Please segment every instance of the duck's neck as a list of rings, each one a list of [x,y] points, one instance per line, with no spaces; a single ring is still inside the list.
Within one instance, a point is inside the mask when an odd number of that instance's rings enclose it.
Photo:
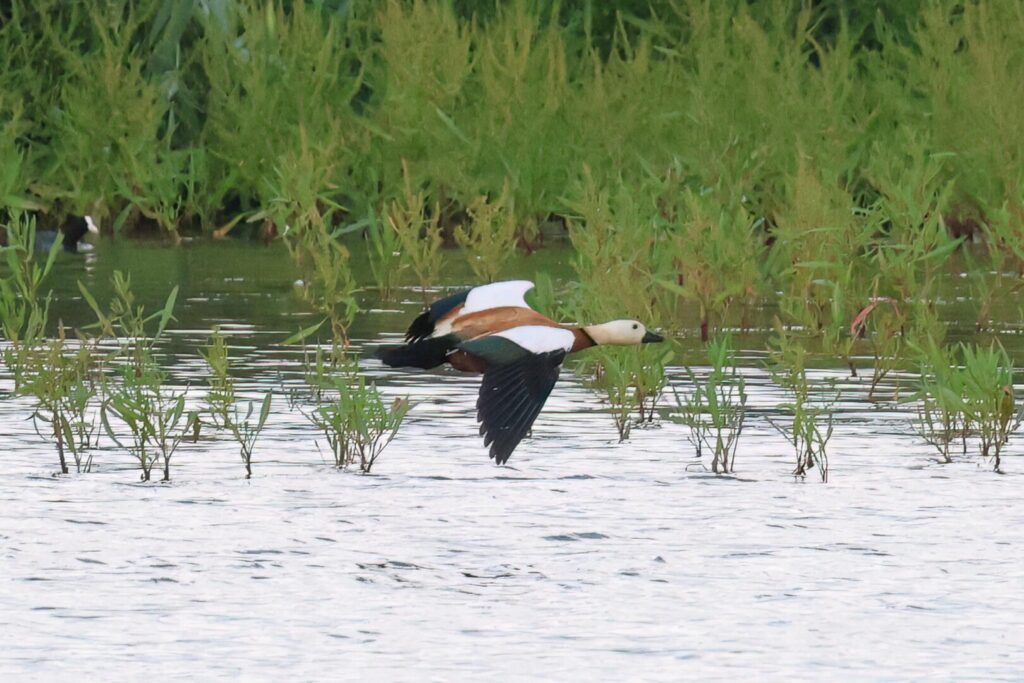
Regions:
[[[564,326],[564,328],[573,333],[575,340],[569,353],[574,353],[596,345],[598,343],[582,327]]]

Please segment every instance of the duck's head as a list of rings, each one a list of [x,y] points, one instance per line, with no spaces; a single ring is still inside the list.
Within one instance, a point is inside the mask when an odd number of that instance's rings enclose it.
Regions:
[[[587,326],[582,329],[599,345],[629,345],[661,342],[665,340],[662,336],[647,330],[644,324],[634,320],[616,320],[600,324]]]

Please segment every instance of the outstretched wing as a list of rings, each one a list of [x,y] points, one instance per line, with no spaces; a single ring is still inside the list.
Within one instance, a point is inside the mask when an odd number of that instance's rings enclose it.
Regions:
[[[493,308],[510,307],[530,308],[525,299],[525,293],[534,288],[534,282],[523,280],[514,280],[493,283],[476,287],[469,291],[461,314],[465,314]]]
[[[464,290],[434,302],[427,307],[412,323],[406,333],[405,338],[407,343],[415,342],[426,338],[432,335],[438,322],[457,308],[463,305],[472,290]]]
[[[500,307],[516,307],[529,308],[524,297],[526,292],[535,287],[531,281],[517,280],[489,284],[456,293],[430,304],[411,324],[405,336],[406,343],[416,342],[427,337],[444,335],[451,332],[450,321],[459,315]]]
[[[558,377],[562,361],[574,343],[574,335],[567,330],[542,326],[521,326],[493,335],[461,343],[458,348],[487,362],[477,404],[481,435],[486,446],[490,446],[490,456],[499,464],[504,464],[529,430],[547,399]]]

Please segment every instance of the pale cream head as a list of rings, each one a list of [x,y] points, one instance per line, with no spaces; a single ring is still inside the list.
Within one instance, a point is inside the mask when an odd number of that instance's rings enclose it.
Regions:
[[[634,320],[617,320],[610,322],[582,327],[584,331],[599,345],[630,345],[663,341],[662,337],[653,333],[649,333],[644,324]]]

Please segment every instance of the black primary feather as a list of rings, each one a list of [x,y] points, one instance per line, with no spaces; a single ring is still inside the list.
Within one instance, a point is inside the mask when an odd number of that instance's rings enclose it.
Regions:
[[[566,354],[564,349],[540,354],[529,353],[509,363],[491,366],[484,374],[477,404],[480,433],[484,438],[485,446],[490,446],[490,455],[499,465],[504,464],[527,433],[541,410],[558,378],[561,364]]]
[[[449,352],[456,347],[460,340],[456,335],[450,334],[439,337],[422,339],[409,344],[381,346],[376,349],[375,356],[385,364],[391,367],[414,367],[424,369],[431,369],[444,363]]]
[[[408,329],[405,337],[406,341],[412,343],[428,337],[434,332],[435,323],[456,307],[463,304],[471,290],[465,290],[436,301],[431,304],[418,316],[413,321]]]

